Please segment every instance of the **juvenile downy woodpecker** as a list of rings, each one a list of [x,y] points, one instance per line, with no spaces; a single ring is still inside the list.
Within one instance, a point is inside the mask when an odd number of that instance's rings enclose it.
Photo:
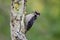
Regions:
[[[26,15],[26,32],[30,29],[37,18],[37,17],[41,14],[35,11],[34,13]]]

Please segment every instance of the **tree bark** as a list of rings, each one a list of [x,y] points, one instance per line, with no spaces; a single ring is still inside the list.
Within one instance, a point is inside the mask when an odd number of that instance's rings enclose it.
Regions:
[[[11,39],[14,40],[27,40],[25,34],[26,29],[25,26],[25,19],[24,21],[25,17],[25,10],[26,12],[25,8],[26,10],[25,5],[25,0],[12,0],[11,3],[11,8],[10,19],[10,23],[11,29],[10,27],[11,31]]]

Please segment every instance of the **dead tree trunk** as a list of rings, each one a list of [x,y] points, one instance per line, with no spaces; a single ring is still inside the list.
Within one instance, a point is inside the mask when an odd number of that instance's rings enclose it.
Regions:
[[[12,0],[11,3],[11,7],[10,20],[11,32],[11,39],[14,40],[27,40],[25,35],[25,31],[26,31],[24,20],[25,22],[24,18],[25,20],[25,0]]]

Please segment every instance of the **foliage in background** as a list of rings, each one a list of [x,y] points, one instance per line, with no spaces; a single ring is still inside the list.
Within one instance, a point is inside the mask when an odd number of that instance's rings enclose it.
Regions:
[[[60,0],[27,0],[26,7],[28,8],[26,9],[27,13],[32,13],[33,11],[37,11],[41,13],[40,17],[37,19],[33,26],[28,32],[26,35],[27,35],[28,40],[60,40]],[[10,31],[9,20],[10,6],[10,1],[12,0],[0,0],[0,40],[11,40],[10,37]]]

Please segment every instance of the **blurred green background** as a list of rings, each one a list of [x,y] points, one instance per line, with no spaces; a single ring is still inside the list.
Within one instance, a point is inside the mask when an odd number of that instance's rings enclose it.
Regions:
[[[28,40],[60,40],[60,0],[27,0],[26,7],[28,8],[26,9],[27,13],[32,13],[33,11],[37,11],[41,13],[40,17],[38,17],[38,18],[31,29],[28,31],[26,35]],[[10,28],[9,24],[10,18],[9,16],[10,12],[10,4],[11,0],[0,0],[0,40],[11,40],[10,35]]]

